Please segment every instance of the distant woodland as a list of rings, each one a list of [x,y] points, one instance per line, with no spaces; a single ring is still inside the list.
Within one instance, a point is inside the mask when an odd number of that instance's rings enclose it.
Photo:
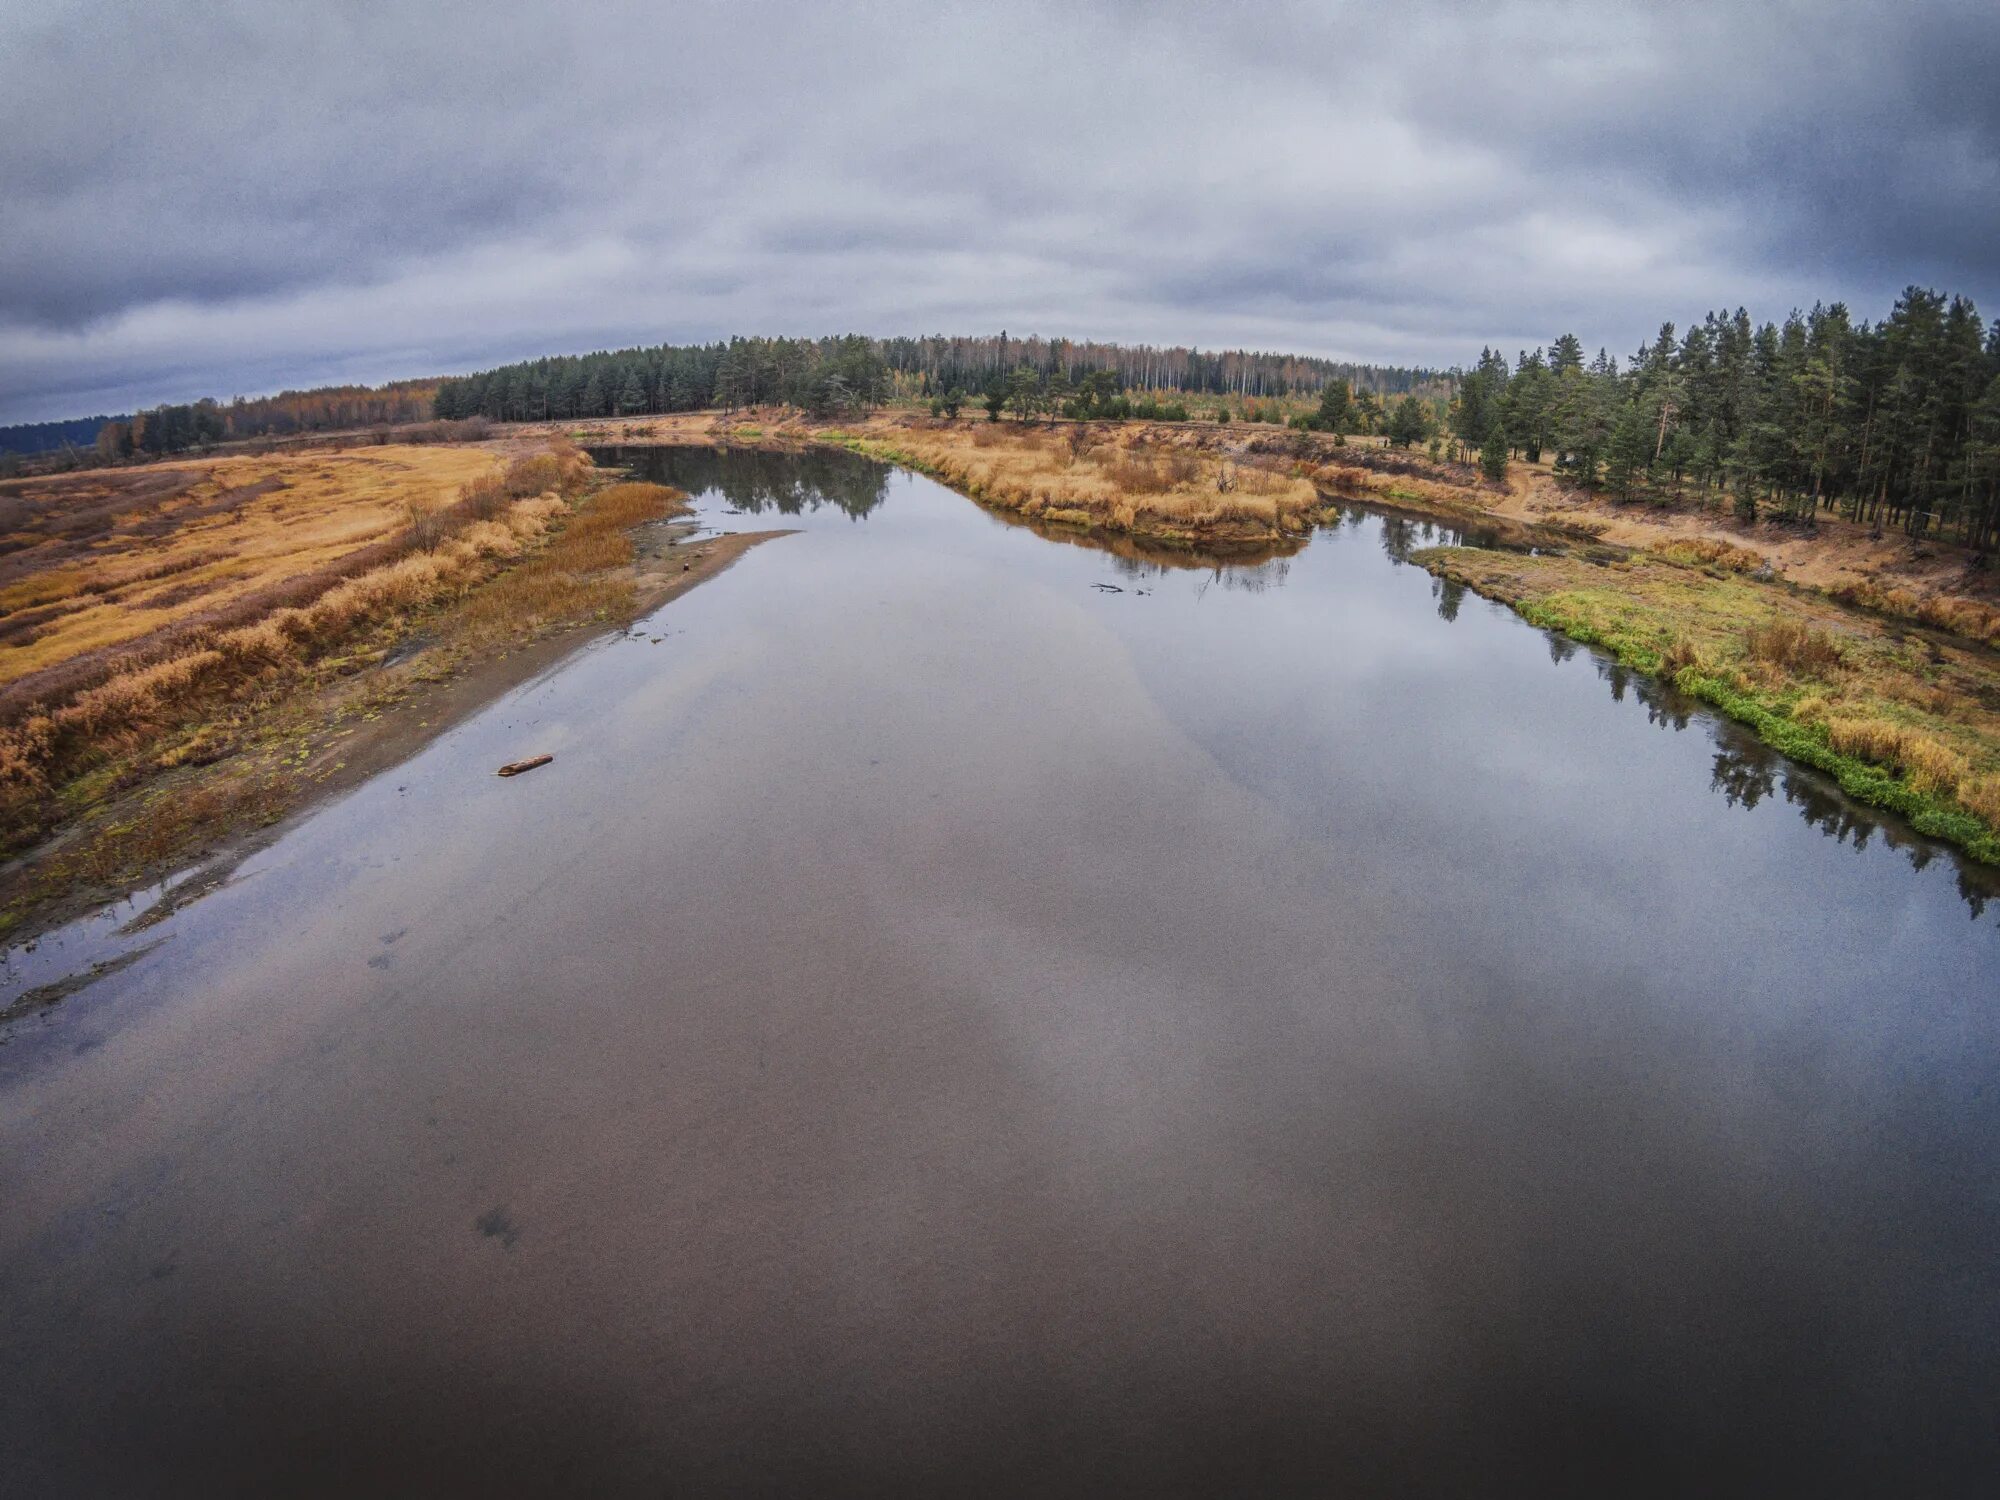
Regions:
[[[95,444],[101,456],[112,459],[135,454],[163,454],[235,440],[423,421],[431,416],[437,381],[413,379],[376,388],[354,386],[328,387],[252,399],[238,398],[226,404],[210,400],[158,407],[126,421],[109,423],[96,435]]]
[[[1004,333],[990,337],[786,339],[739,338],[707,345],[667,345],[539,359],[441,382],[436,415],[446,419],[482,415],[494,420],[560,420],[787,403],[820,415],[873,403],[892,395],[964,405],[1032,385],[1039,396],[1055,390],[1050,411],[1061,410],[1095,375],[1094,390],[1156,398],[1168,394],[1255,398],[1315,392],[1337,377],[1374,392],[1448,396],[1453,380],[1445,372],[1357,365],[1290,355],[1013,338]]]
[[[1921,536],[1938,534],[1991,550],[2000,531],[2000,324],[1986,330],[1971,301],[1911,286],[1880,323],[1855,322],[1842,303],[1794,313],[1781,324],[1753,324],[1747,312],[1712,313],[1683,332],[1668,322],[1623,365],[1602,351],[1589,361],[1574,335],[1509,361],[1491,348],[1461,378],[1447,413],[1448,431],[1497,475],[1511,452],[1533,461],[1551,454],[1560,473],[1622,499],[1670,498],[1691,487],[1702,495],[1725,491],[1741,520],[1772,516],[1808,524],[1823,511]]]
[[[755,338],[544,357],[462,376],[158,407],[131,417],[4,429],[45,445],[91,433],[89,450],[69,449],[69,462],[112,462],[202,448],[232,440],[444,420],[568,420],[785,404],[827,418],[900,398],[948,415],[982,407],[988,417],[1187,420],[1236,414],[1341,434],[1373,434],[1477,459],[1497,479],[1515,454],[1622,500],[1724,497],[1745,522],[1770,517],[1807,524],[1824,512],[1991,549],[2000,537],[2000,324],[1988,330],[1970,300],[1911,286],[1880,323],[1857,322],[1839,302],[1757,325],[1744,310],[1711,313],[1683,331],[1670,322],[1624,362],[1567,334],[1511,360],[1488,348],[1467,371],[1375,366],[1281,354],[1013,337]]]
[[[129,417],[101,416],[21,424],[0,427],[0,453],[27,455],[59,450],[65,447],[85,447],[93,444],[99,431],[108,423],[115,421],[130,421]]]

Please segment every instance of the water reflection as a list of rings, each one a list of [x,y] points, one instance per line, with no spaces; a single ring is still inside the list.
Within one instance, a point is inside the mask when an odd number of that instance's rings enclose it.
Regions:
[[[1821,774],[1790,762],[1734,725],[1719,729],[1710,787],[1730,806],[1753,812],[1761,803],[1776,796],[1795,809],[1803,821],[1833,841],[1862,853],[1878,838],[1884,847],[1901,853],[1914,871],[1923,871],[1941,857],[1952,859],[1956,867],[1957,891],[1975,921],[1983,915],[1989,903],[2000,900],[2000,874],[1958,856],[1895,819],[1882,818],[1848,798]],[[1686,717],[1681,715],[1679,727],[1685,727]]]
[[[1494,604],[1465,611],[1397,555],[1427,534],[1359,510],[1288,556],[1167,560],[1066,535],[1052,548],[917,477],[870,475],[865,527],[832,505],[671,607],[672,640],[613,634],[294,830],[230,884],[163,921],[159,949],[22,1027],[0,1052],[0,1318],[14,1378],[0,1433],[20,1493],[296,1493],[337,1455],[349,1491],[956,1491],[1573,1493],[1982,1493],[1995,1467],[1994,1165],[2000,1161],[2000,1014],[1984,1002],[1996,934],[1965,923],[1918,841],[1654,681],[1543,638]],[[785,475],[704,455],[654,471],[721,504],[796,493]],[[552,770],[503,783],[491,767],[535,749],[558,753]]]
[[[844,450],[816,449],[798,453],[708,447],[634,447],[593,450],[598,459],[695,494],[714,491],[745,512],[795,514],[829,503],[859,518],[883,504],[890,469]],[[1736,726],[1721,721],[1712,789],[1731,806],[1752,812],[1778,790],[1806,823],[1837,842],[1862,851],[1877,836],[1920,871],[1941,856],[1956,865],[1958,892],[1976,920],[2000,894],[2000,875],[1911,830],[1902,820],[1854,802],[1820,773],[1789,763]],[[1309,537],[1290,538],[1223,549],[1186,547],[1120,533],[1051,523],[1005,511],[987,511],[994,519],[1052,542],[1105,554],[1120,579],[1143,585],[1177,574],[1207,573],[1201,587],[1254,595],[1284,586]],[[1422,515],[1363,499],[1338,499],[1327,505],[1321,530],[1329,535],[1377,527],[1382,554],[1399,567],[1418,567],[1413,555],[1432,547],[1471,547],[1528,552],[1563,551],[1573,544],[1555,533],[1506,522],[1474,523]],[[1651,724],[1678,732],[1710,720],[1701,706],[1666,684],[1590,652],[1614,702],[1636,698]],[[1467,591],[1462,583],[1432,575],[1430,589],[1438,618],[1457,622]],[[1556,632],[1544,633],[1549,660],[1558,667],[1578,659],[1579,645]]]
[[[626,446],[590,450],[597,462],[631,471],[635,477],[680,488],[690,494],[718,493],[731,508],[750,514],[800,515],[831,506],[858,520],[868,515],[885,501],[891,470],[875,461],[841,449],[818,447],[794,453],[751,448],[691,446]]]
[[[1634,672],[1612,659],[1596,655],[1597,672],[1615,702],[1624,703],[1629,693],[1643,708],[1650,724],[1679,733],[1698,723],[1712,728],[1716,742],[1709,787],[1730,807],[1749,812],[1778,796],[1807,824],[1835,842],[1862,852],[1878,838],[1883,846],[1904,854],[1913,870],[1922,871],[1942,856],[1956,865],[1957,891],[1975,921],[2000,896],[2000,874],[1922,835],[1899,818],[1879,813],[1851,799],[1822,773],[1790,761],[1737,724],[1712,718],[1702,705],[1657,678]],[[1565,642],[1564,661],[1576,653],[1574,644]]]
[[[1463,583],[1446,577],[1433,577],[1433,591],[1439,617],[1448,623],[1456,621],[1467,590]]]
[[[1247,542],[1226,547],[1194,546],[1103,529],[1066,524],[993,508],[986,513],[1005,526],[1024,530],[1050,542],[1106,554],[1121,574],[1136,579],[1159,578],[1175,572],[1202,572],[1226,587],[1257,593],[1284,582],[1284,560],[1294,557],[1306,547],[1309,539],[1303,536]]]

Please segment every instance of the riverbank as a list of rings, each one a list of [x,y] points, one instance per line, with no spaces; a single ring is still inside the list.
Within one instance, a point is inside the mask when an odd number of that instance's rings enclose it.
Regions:
[[[1385,1398],[1430,1424],[1390,1431],[1362,1483],[1473,1431],[1498,1445],[1549,1410],[1680,1465],[1660,1487],[1694,1488],[1722,1462],[1841,1473],[1938,1431],[1980,1433],[2000,1382],[1965,1329],[1967,1269],[1986,1207],[1967,1179],[2000,1145],[1987,1098],[2000,1014],[1980,1003],[2000,954],[2000,904],[1976,870],[1659,688],[1404,564],[1422,529],[1358,504],[1279,565],[1159,569],[1041,540],[929,480],[830,452],[789,455],[660,453],[644,476],[698,495],[715,525],[799,530],[665,611],[648,637],[603,637],[400,766],[320,808],[221,885],[136,933],[126,906],[9,964],[10,994],[94,969],[88,989],[0,1031],[0,1115],[8,1144],[0,1307],[22,1400],[0,1403],[10,1473],[26,1493],[115,1493],[138,1477],[206,1492],[283,1493],[337,1454],[350,1487],[550,1489],[930,1488],[959,1455],[1021,1491],[1121,1463],[1136,1433],[1194,1433],[1133,1483],[1224,1488],[1252,1464],[1294,1490],[1343,1462]],[[1552,1487],[1481,1452],[1424,1477],[1440,1491]],[[1847,1367],[1874,1371],[1924,1347],[1892,1404],[1865,1380],[1828,1406],[1825,1328]],[[1603,1379],[1606,1317],[1646,1381]],[[506,781],[494,768],[542,752],[555,764]],[[773,1399],[806,1413],[774,1447]],[[584,1404],[604,1420],[522,1421]]]
[[[1992,651],[1936,631],[1871,616],[1798,588],[1747,577],[1736,559],[1683,546],[1655,551],[1527,554],[1463,548],[1430,548],[1411,557],[1434,574],[1502,602],[1535,624],[1607,651],[1627,666],[1668,679],[1681,691],[1747,725],[1774,749],[1832,775],[1857,800],[1904,815],[1920,832],[1952,843],[1986,863],[2000,864],[2000,680]]]
[[[1965,549],[1873,530],[1827,513],[1809,527],[1773,519],[1747,525],[1735,520],[1714,491],[1705,498],[1693,487],[1675,504],[1618,503],[1568,484],[1544,461],[1510,460],[1505,480],[1487,479],[1474,464],[1438,460],[1370,438],[1346,439],[1249,422],[995,423],[969,417],[945,421],[910,412],[884,412],[843,424],[813,422],[789,411],[705,412],[570,424],[530,424],[514,430],[532,440],[751,446],[783,450],[816,443],[836,444],[926,472],[993,508],[1048,522],[1137,536],[1172,546],[1309,536],[1320,506],[1362,497],[1449,517],[1530,528],[1541,534],[1643,550],[1678,543],[1731,548],[1748,570],[1826,593],[1839,602],[2000,646],[2000,570],[1983,567]],[[1251,474],[1234,504],[1222,488]],[[1283,479],[1302,482],[1315,492],[1309,498]]]
[[[1112,423],[1021,424],[879,415],[843,426],[789,418],[735,421],[696,414],[569,428],[523,429],[594,443],[680,443],[788,448],[827,443],[925,474],[992,508],[1042,525],[1124,534],[1167,548],[1230,551],[1308,537],[1327,499],[1303,466],[1286,452],[1263,447],[1268,427],[1244,437],[1234,429],[1208,430],[1192,424]]]
[[[781,448],[830,443],[922,471],[1046,536],[1162,556],[1233,558],[1294,550],[1345,499],[1361,499],[1497,529],[1521,550],[1441,549],[1416,558],[1434,573],[1511,606],[1534,623],[1612,652],[1630,668],[1657,673],[1746,725],[1777,750],[1833,775],[1858,800],[1905,815],[1919,830],[2000,865],[2000,653],[2000,611],[1971,560],[1828,521],[1812,543],[1785,529],[1735,527],[1716,514],[1613,505],[1557,482],[1544,466],[1513,463],[1505,482],[1486,480],[1469,466],[1255,424],[1024,424],[881,415],[842,428],[782,416],[741,420],[701,414],[597,425],[574,435],[591,441],[685,443]]]
[[[686,509],[684,496],[656,485],[612,483],[572,449],[471,456],[533,494],[491,496],[435,525],[438,534],[398,539],[396,557],[357,569],[304,605],[279,605],[250,622],[208,627],[177,651],[155,639],[150,654],[110,665],[97,683],[19,714],[8,724],[11,859],[0,871],[0,932],[15,942],[202,860],[227,868],[300,812],[398,762],[435,735],[595,635],[623,624],[721,571],[760,537],[734,536],[689,543],[672,519]]]

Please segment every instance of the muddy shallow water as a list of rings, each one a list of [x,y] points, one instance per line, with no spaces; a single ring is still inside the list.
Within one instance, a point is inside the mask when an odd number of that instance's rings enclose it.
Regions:
[[[276,1491],[1215,1490],[1976,1492],[2000,1463],[2000,1029],[1994,1018],[2000,923],[1980,877],[1710,718],[1398,560],[1442,532],[1359,509],[1292,556],[1205,567],[1054,543],[921,479],[846,459],[651,451],[651,471],[696,490],[712,528],[797,527],[627,634],[598,643],[301,825],[218,889],[131,938],[100,921],[8,958],[0,998],[86,962],[158,944],[12,1032],[0,1053],[0,1451],[22,1494]],[[494,767],[547,752],[554,763],[509,781]]]

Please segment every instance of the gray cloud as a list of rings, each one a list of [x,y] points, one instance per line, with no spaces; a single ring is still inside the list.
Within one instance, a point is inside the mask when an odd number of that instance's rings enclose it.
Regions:
[[[1281,348],[1403,362],[1457,363],[1483,343],[1536,344],[1569,327],[1625,351],[1660,322],[1740,301],[1769,316],[1825,296],[1875,316],[1913,278],[1967,292],[2000,311],[2000,24],[1987,5],[1416,4],[1388,6],[623,4],[163,6],[15,0],[0,28],[0,421],[313,382],[444,371],[547,350],[747,332],[1020,330]]]

